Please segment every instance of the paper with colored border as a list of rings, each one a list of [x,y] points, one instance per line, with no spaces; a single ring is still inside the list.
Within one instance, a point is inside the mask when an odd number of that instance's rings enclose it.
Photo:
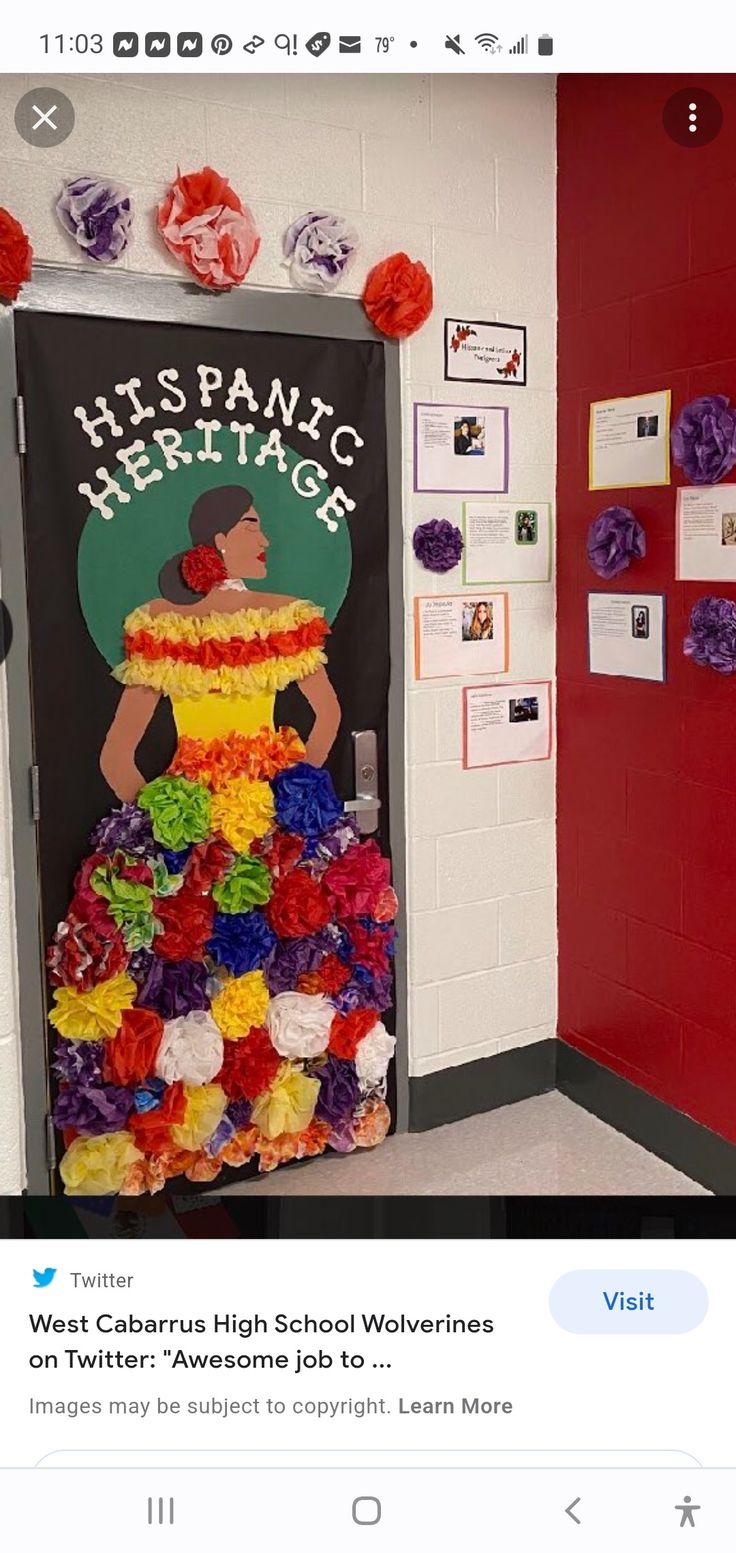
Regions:
[[[442,494],[499,494],[508,491],[508,409],[500,406],[416,402],[414,406],[414,491]]]
[[[491,592],[487,589],[476,597],[463,595],[428,595],[415,597],[415,676],[417,680],[507,673],[509,657],[508,596],[505,592]]]
[[[462,573],[464,585],[537,582],[548,582],[551,577],[551,503],[499,500],[470,501],[463,504],[463,539]]]
[[[551,682],[545,681],[463,688],[463,768],[470,769],[550,759],[552,745]]]
[[[525,326],[492,321],[445,318],[444,375],[447,381],[483,382],[524,387],[527,381],[527,332]]]
[[[661,682],[665,681],[665,629],[666,601],[664,595],[593,592],[588,595],[589,664],[591,673]]]
[[[711,487],[680,487],[677,493],[677,580],[697,580],[736,583],[736,484],[724,484]]]
[[[589,428],[589,490],[596,490],[646,487],[670,484],[670,426],[671,392],[666,389],[641,395],[594,402],[590,405]]]

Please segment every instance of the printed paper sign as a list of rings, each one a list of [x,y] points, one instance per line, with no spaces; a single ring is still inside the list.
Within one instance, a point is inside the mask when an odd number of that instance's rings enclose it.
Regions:
[[[418,492],[482,494],[507,492],[508,486],[508,409],[495,406],[474,406],[415,403],[414,490]]]
[[[665,601],[664,595],[626,594],[595,592],[589,594],[589,660],[591,673],[663,682],[665,678]]]
[[[508,668],[508,595],[501,592],[469,597],[462,595],[438,596],[420,596],[415,599],[415,674],[418,679],[505,673]]]
[[[736,484],[724,484],[713,487],[684,487],[677,490],[677,578],[683,580],[736,581]]]
[[[589,440],[589,486],[590,490],[665,485],[670,483],[670,390],[664,390],[645,395],[595,402],[590,407]]]
[[[527,378],[526,326],[479,320],[470,321],[445,318],[445,380],[504,383],[514,386],[525,386]]]
[[[463,688],[463,765],[465,769],[549,759],[551,754],[551,682],[529,682]]]
[[[510,502],[506,500],[492,500],[483,502],[466,502],[463,508],[463,584],[549,581],[551,574],[551,504],[547,502]]]

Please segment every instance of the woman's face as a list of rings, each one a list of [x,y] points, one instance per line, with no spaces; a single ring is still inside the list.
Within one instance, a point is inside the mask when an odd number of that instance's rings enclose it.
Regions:
[[[478,606],[477,617],[480,623],[486,623],[489,617],[488,612],[488,606],[484,603],[480,603]]]
[[[266,553],[269,543],[263,532],[257,512],[251,506],[227,533],[219,533],[214,536],[214,543],[221,554],[230,577],[254,580],[266,577]]]
[[[467,437],[469,433],[469,426],[467,422],[463,422],[461,428],[461,434]]]

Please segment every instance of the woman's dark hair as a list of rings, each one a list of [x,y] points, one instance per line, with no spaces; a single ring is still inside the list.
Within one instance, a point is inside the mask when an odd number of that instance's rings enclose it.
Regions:
[[[213,488],[199,496],[192,507],[189,519],[189,528],[192,546],[203,544],[213,544],[215,535],[219,533],[228,533],[254,504],[251,492],[243,486],[230,485]],[[159,574],[159,586],[162,597],[172,603],[191,603],[203,596],[187,587],[181,573],[181,563],[185,552],[180,552],[165,563]]]

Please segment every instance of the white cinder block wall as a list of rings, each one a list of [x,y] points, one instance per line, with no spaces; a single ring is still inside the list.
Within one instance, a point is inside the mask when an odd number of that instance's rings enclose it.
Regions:
[[[280,239],[288,222],[308,207],[323,205],[354,214],[362,239],[361,257],[346,290],[358,294],[370,265],[400,247],[426,263],[435,277],[436,311],[424,330],[403,348],[406,560],[410,1032],[410,1071],[417,1076],[554,1034],[555,1013],[554,782],[553,763],[466,773],[460,767],[460,686],[453,682],[413,683],[411,612],[414,592],[462,591],[459,580],[439,581],[416,565],[410,545],[414,524],[431,515],[460,520],[461,498],[417,496],[411,492],[411,406],[414,399],[510,404],[511,494],[522,501],[554,497],[555,369],[555,165],[554,82],[546,77],[186,77],[52,77],[72,98],[76,111],[75,135],[58,148],[31,151],[13,130],[14,103],[32,83],[16,76],[0,79],[0,202],[24,221],[39,260],[69,265],[80,262],[52,213],[61,175],[92,171],[131,183],[139,211],[127,267],[143,273],[181,275],[155,235],[151,213],[177,163],[188,171],[208,161],[229,177],[256,214],[263,246],[248,281],[259,287],[288,288],[288,276],[280,263]],[[0,1192],[16,1193],[24,1183],[11,870],[9,796],[6,776],[0,785]],[[528,324],[529,385],[526,389],[443,382],[442,321],[445,312]],[[554,596],[552,583],[512,588],[510,679],[554,677]]]

